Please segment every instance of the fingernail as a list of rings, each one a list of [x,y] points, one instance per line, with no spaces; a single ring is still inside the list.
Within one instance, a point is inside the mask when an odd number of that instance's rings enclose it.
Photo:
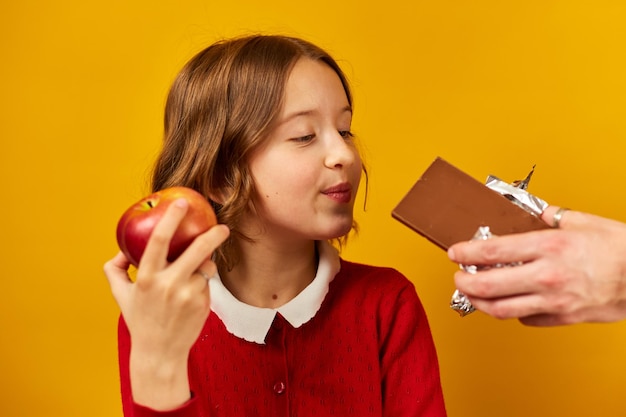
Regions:
[[[452,260],[456,259],[455,258],[455,254],[454,251],[451,246],[447,251],[448,257]]]

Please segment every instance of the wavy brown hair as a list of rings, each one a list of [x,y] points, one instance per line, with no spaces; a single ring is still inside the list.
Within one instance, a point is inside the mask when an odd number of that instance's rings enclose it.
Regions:
[[[220,266],[231,269],[237,261],[235,239],[250,239],[238,230],[239,221],[250,209],[255,188],[248,164],[249,156],[260,146],[277,119],[283,103],[286,82],[295,63],[302,57],[325,63],[335,71],[342,83],[350,106],[352,106],[352,97],[347,78],[335,60],[326,52],[310,42],[292,37],[276,35],[255,35],[220,41],[199,52],[183,68],[174,81],[167,98],[165,111],[163,147],[153,171],[152,191],[174,186],[186,186],[197,190],[210,200],[216,210],[218,221],[231,229],[231,237],[216,251],[216,260]],[[345,236],[336,240],[341,246]]]

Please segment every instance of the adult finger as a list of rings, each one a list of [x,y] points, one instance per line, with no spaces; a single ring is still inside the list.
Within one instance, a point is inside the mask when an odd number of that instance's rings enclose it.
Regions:
[[[542,220],[550,226],[557,228],[557,227],[564,228],[567,222],[566,217],[569,217],[569,209],[563,207],[555,206],[548,206],[544,211],[541,216]]]
[[[500,236],[496,236],[490,239],[460,242],[453,245],[448,249],[448,255],[451,260],[457,263],[471,265],[490,265],[532,261],[541,255],[541,249],[539,244],[546,238],[546,234],[555,232],[551,230],[537,231]]]
[[[502,319],[520,319],[533,316],[547,316],[548,314],[545,310],[545,304],[543,298],[537,294],[525,294],[521,295],[492,299],[485,299],[469,297],[472,304],[476,309],[495,318]]]
[[[542,214],[541,218],[549,225],[554,227],[557,226],[561,229],[571,229],[587,225],[590,222],[594,222],[599,219],[606,220],[602,218],[591,214],[556,206],[548,206]]]
[[[478,297],[484,299],[492,299],[541,292],[541,285],[536,279],[529,279],[529,277],[539,277],[542,272],[541,262],[528,263],[516,266],[494,268],[487,270],[483,270],[476,273],[469,273],[461,270],[456,272],[454,276],[455,286],[461,291],[467,295],[473,297]]]

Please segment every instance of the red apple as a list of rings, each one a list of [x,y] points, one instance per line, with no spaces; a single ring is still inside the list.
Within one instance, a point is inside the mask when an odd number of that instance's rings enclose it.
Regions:
[[[188,210],[171,240],[167,259],[171,262],[177,258],[192,242],[198,235],[208,230],[217,223],[216,215],[207,199],[198,192],[188,187],[172,187],[161,190],[141,199],[126,210],[119,220],[117,227],[117,241],[121,250],[132,264],[137,266],[142,256],[152,231],[164,214],[169,205],[179,198],[185,198],[189,204]]]

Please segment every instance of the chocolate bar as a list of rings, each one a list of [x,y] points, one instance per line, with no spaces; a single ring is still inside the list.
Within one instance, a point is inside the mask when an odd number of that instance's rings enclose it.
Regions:
[[[453,243],[470,240],[479,227],[488,226],[494,235],[502,235],[551,228],[535,214],[524,209],[510,199],[485,185],[439,157],[438,156],[393,210],[391,216],[446,251]]]

